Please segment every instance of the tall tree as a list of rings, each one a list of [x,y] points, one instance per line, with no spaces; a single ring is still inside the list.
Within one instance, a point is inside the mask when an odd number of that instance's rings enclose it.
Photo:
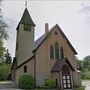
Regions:
[[[0,63],[3,63],[4,61],[4,56],[5,48],[3,47],[3,43],[1,39],[0,42]]]
[[[7,48],[5,56],[6,58],[5,63],[7,64],[11,64],[12,59],[8,50]]]
[[[89,55],[85,57],[84,56],[84,60],[89,60],[90,62],[90,55]]]
[[[0,40],[5,39],[9,38],[8,37],[7,30],[6,29],[8,26],[5,22],[3,18],[2,11],[1,7],[0,8]],[[1,6],[1,1],[0,0],[0,4]]]
[[[82,60],[79,60],[77,57],[76,61],[77,65],[77,69],[81,71],[82,71],[83,66],[82,65]]]
[[[4,57],[5,48],[3,46],[3,42],[4,38],[6,41],[8,37],[7,30],[6,30],[8,26],[5,22],[3,18],[1,4],[2,0],[0,0],[0,63],[3,61]]]
[[[88,68],[86,69],[90,70],[90,55],[89,55],[85,57],[84,56],[83,63],[83,68]]]

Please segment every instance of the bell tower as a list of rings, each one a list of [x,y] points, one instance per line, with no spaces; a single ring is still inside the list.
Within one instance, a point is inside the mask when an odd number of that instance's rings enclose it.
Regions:
[[[31,17],[27,8],[28,7],[26,7],[23,14],[21,19],[16,29],[17,30],[16,45],[16,53],[17,65],[19,65],[23,63],[23,62],[27,60],[32,56],[33,56],[33,52],[32,51],[34,47],[34,37],[35,25]]]

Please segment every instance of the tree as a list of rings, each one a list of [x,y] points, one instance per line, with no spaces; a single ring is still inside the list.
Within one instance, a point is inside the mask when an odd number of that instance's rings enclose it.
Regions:
[[[7,39],[8,37],[7,30],[6,30],[8,26],[5,22],[3,18],[2,11],[1,7],[0,10],[0,39],[2,40],[3,39]],[[1,0],[0,2],[1,3]],[[2,4],[0,4],[0,5],[1,5]]]
[[[5,22],[3,18],[1,6],[1,1],[3,0],[0,0],[0,80],[5,80],[9,79],[9,78],[11,71],[11,64],[6,64],[5,61],[5,52],[7,52],[3,45],[4,44],[4,40],[7,40],[8,39],[8,35],[7,30],[6,30],[8,26]],[[6,63],[11,63],[11,58],[9,53],[7,53],[6,58],[7,56],[7,60],[8,62]]]
[[[79,60],[77,57],[76,61],[77,65],[77,69],[81,71],[82,71],[83,66],[82,65],[82,60]]]
[[[3,41],[4,39],[7,40],[8,38],[7,30],[6,30],[8,26],[5,22],[3,18],[1,6],[0,8],[0,63],[2,63],[4,59],[4,55],[5,49],[3,45]],[[0,7],[1,5],[1,0],[0,1]]]
[[[90,56],[89,55],[85,57],[84,56],[83,63],[83,68],[88,68],[86,69],[90,70]]]
[[[90,55],[89,55],[85,57],[84,56],[84,60],[89,60],[90,62]]]
[[[85,57],[84,58],[82,61],[82,79],[90,79],[90,55],[89,55]]]
[[[8,79],[11,72],[11,64],[6,64],[4,63],[0,65],[0,81],[7,80]]]
[[[7,64],[11,64],[12,59],[8,50],[8,48],[5,55],[6,58],[5,63]]]
[[[1,39],[0,42],[0,63],[3,63],[4,61],[4,56],[5,48],[3,47],[3,43]]]

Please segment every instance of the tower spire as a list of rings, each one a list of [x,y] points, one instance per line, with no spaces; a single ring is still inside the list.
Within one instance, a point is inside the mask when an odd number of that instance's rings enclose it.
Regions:
[[[26,1],[25,6],[27,9],[27,2],[28,4],[27,0]]]

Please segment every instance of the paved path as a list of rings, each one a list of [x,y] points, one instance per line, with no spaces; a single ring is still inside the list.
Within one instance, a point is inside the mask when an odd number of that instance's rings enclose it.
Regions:
[[[82,81],[82,85],[85,86],[86,86],[85,90],[90,90],[90,80],[84,80],[86,81]]]
[[[0,90],[22,90],[20,89],[12,89],[15,87],[15,83],[10,81],[3,81],[5,82],[0,82]],[[90,90],[90,80],[84,80],[83,82],[82,80],[82,85],[87,87],[84,89],[86,90]]]
[[[11,81],[3,81],[1,82],[0,83],[0,89],[11,88],[15,88],[15,83]]]

